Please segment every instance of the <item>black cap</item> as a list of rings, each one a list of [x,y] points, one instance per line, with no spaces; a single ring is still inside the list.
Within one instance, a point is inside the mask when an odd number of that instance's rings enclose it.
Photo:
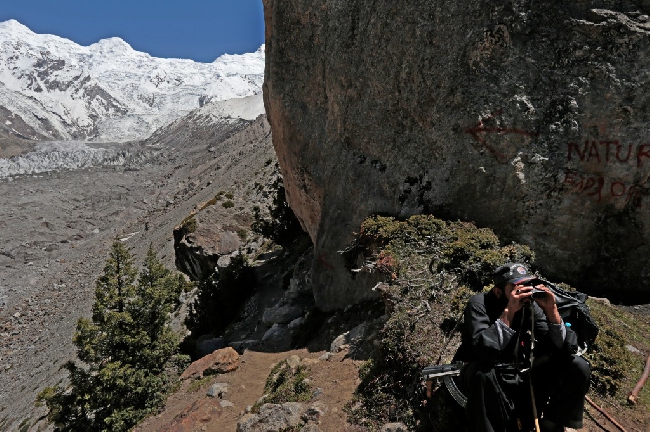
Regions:
[[[496,286],[504,286],[509,283],[517,284],[523,282],[537,279],[537,276],[531,273],[525,265],[520,263],[506,263],[496,269],[493,275],[494,282]]]

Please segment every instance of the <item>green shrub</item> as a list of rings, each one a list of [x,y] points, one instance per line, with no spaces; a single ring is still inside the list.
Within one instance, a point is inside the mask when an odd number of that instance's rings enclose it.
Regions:
[[[197,295],[194,301],[190,306],[190,310],[185,322],[189,330],[196,336],[209,333],[218,334],[234,319],[239,315],[241,306],[256,285],[256,277],[254,268],[250,265],[245,255],[239,254],[232,258],[230,263],[227,267],[212,274],[207,280],[199,282]]]
[[[589,300],[589,306],[593,317],[600,326],[600,331],[591,351],[584,356],[590,361],[592,374],[591,378],[592,390],[601,395],[615,397],[619,400],[625,400],[629,391],[636,384],[634,375],[635,365],[639,360],[638,355],[636,360],[631,352],[625,346],[631,344],[646,353],[650,347],[650,327],[647,319],[643,320],[619,309],[595,301]]]
[[[186,235],[189,234],[196,232],[197,226],[197,222],[194,216],[195,215],[192,215],[188,217],[181,223],[181,227]]]
[[[225,192],[225,197],[230,200],[234,199],[234,194],[231,192],[227,192],[226,194]]]
[[[254,207],[254,221],[251,227],[252,231],[274,241],[277,244],[281,246],[287,246],[292,242],[303,232],[300,223],[286,201],[285,190],[281,181],[277,180],[274,184],[276,191],[273,200],[273,204],[268,207],[269,218],[263,217],[259,207]]]
[[[226,209],[234,207],[234,202],[230,200],[223,202],[222,205]]]
[[[301,365],[293,368],[284,360],[275,365],[267,378],[264,389],[264,397],[254,405],[252,411],[257,412],[264,403],[281,404],[287,402],[300,402],[310,400],[313,396],[313,391],[311,386],[307,380],[307,371],[305,366]]]
[[[469,223],[442,221],[431,216],[419,215],[403,221],[390,217],[373,216],[362,223],[354,253],[363,254],[369,271],[378,271],[385,275],[385,283],[378,288],[390,315],[381,332],[379,352],[360,369],[361,382],[352,401],[345,407],[350,421],[372,430],[391,420],[387,407],[393,407],[395,416],[414,430],[457,431],[463,414],[444,392],[439,392],[425,407],[421,404],[423,397],[419,376],[422,366],[449,363],[459,344],[463,310],[469,297],[479,290],[491,289],[491,273],[496,266],[507,261],[533,263],[534,256],[528,247],[516,244],[501,245],[492,231],[478,228]],[[618,308],[590,300],[592,315],[600,327],[600,333],[592,349],[586,356],[592,365],[591,392],[622,408],[627,392],[633,387],[643,367],[644,358],[629,351],[625,346],[630,343],[644,353],[650,351],[650,318],[633,315]],[[639,398],[650,403],[650,392],[642,392]]]
[[[501,246],[493,233],[465,222],[447,222],[428,215],[418,215],[403,221],[390,217],[374,216],[366,219],[362,224],[358,237],[356,252],[364,255],[364,261],[373,263],[368,271],[378,271],[385,275],[385,282],[379,289],[390,315],[381,332],[379,352],[360,370],[361,382],[352,401],[346,408],[350,421],[370,430],[377,429],[383,424],[392,420],[388,407],[392,407],[393,414],[412,429],[433,427],[428,419],[433,415],[437,430],[457,431],[458,420],[444,419],[442,415],[456,415],[451,405],[436,405],[436,411],[421,406],[422,398],[420,372],[423,366],[449,362],[460,341],[458,329],[462,319],[462,311],[469,297],[490,283],[492,270],[502,262],[513,260],[529,262],[534,258],[529,248],[519,245]]]

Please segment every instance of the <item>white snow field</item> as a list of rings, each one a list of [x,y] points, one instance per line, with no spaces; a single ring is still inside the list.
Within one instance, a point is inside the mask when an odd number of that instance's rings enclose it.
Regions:
[[[121,142],[146,138],[156,129],[210,102],[261,94],[264,70],[264,44],[256,52],[239,55],[222,55],[211,63],[201,63],[190,60],[157,58],[135,50],[120,38],[104,39],[89,46],[82,46],[58,36],[37,34],[14,19],[0,23],[0,106],[8,109],[9,115],[0,114],[0,123],[11,125],[12,116],[19,116],[37,134],[54,139],[70,140],[75,139],[102,142]]]

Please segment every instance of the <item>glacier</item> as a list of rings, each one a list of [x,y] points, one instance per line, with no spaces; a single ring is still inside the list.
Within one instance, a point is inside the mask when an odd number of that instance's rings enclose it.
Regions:
[[[14,176],[33,175],[54,171],[83,169],[95,167],[120,166],[141,163],[151,156],[154,151],[162,150],[155,144],[148,144],[146,148],[133,143],[100,143],[89,141],[80,141],[60,140],[58,141],[42,141],[37,143],[33,151],[10,158],[0,158],[0,180],[12,181]],[[262,94],[240,98],[234,98],[223,101],[212,101],[179,119],[188,118],[196,125],[212,126],[216,127],[220,124],[229,124],[240,121],[252,121],[265,112]],[[164,125],[157,132],[164,133]]]

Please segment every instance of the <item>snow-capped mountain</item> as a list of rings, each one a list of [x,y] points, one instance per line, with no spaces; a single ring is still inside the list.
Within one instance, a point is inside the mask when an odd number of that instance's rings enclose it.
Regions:
[[[0,23],[0,126],[5,132],[22,138],[59,140],[82,139],[100,142],[133,140],[145,138],[158,128],[210,102],[261,94],[264,66],[264,45],[254,53],[239,55],[223,55],[211,63],[200,63],[190,60],[157,58],[134,50],[120,38],[105,39],[86,47],[57,36],[36,34],[14,19]]]

